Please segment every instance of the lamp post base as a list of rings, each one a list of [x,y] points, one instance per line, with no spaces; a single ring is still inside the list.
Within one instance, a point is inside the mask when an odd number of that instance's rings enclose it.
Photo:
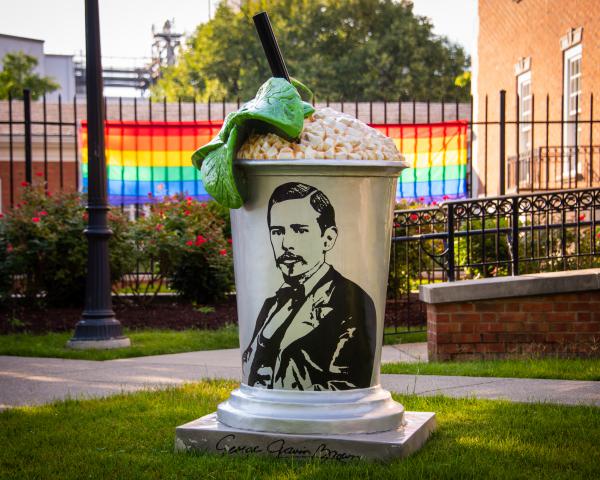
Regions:
[[[82,340],[72,339],[67,342],[66,346],[68,348],[80,350],[95,349],[99,350],[102,349],[109,349],[124,348],[129,347],[131,343],[130,339],[126,337],[116,338],[104,340]]]

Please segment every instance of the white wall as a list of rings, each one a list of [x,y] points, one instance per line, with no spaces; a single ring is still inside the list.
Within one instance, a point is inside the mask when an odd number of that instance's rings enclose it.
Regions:
[[[75,93],[75,75],[74,70],[73,57],[68,55],[45,55],[44,61],[45,67],[45,75],[53,78],[61,87],[47,96],[48,99],[57,100],[59,93],[62,97],[63,101],[71,101]]]

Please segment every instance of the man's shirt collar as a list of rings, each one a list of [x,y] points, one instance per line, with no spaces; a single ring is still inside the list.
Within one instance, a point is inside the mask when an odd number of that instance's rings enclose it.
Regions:
[[[314,273],[308,276],[304,276],[300,283],[304,288],[305,295],[308,295],[329,270],[332,267],[324,261],[320,266],[315,267]],[[287,282],[285,280],[280,289],[285,288],[295,288]]]

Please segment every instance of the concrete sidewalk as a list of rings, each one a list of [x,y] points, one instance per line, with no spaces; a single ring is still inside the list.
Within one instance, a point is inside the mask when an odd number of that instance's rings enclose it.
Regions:
[[[163,388],[208,378],[240,380],[241,374],[239,349],[230,349],[133,358],[101,362],[78,360],[0,356],[0,409],[26,405],[38,405],[61,399],[98,397],[143,389]],[[381,382],[384,387],[395,392],[427,395],[442,394],[455,397],[470,397],[511,400],[525,402],[544,402],[566,404],[583,404],[600,406],[600,382],[582,381],[542,380],[412,375],[382,375]],[[426,360],[426,344],[407,344],[383,347],[382,362]]]

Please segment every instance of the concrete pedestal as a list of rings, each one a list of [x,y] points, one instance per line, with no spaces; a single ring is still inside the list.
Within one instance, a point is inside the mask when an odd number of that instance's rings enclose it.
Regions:
[[[189,450],[226,455],[261,455],[276,458],[319,458],[346,462],[353,460],[389,460],[408,456],[423,446],[436,425],[434,412],[404,412],[405,425],[397,429],[384,432],[364,434],[342,434],[338,435],[326,434],[310,435],[273,433],[253,431],[229,427],[219,422],[215,412],[178,427],[176,431],[175,449],[180,452]]]

